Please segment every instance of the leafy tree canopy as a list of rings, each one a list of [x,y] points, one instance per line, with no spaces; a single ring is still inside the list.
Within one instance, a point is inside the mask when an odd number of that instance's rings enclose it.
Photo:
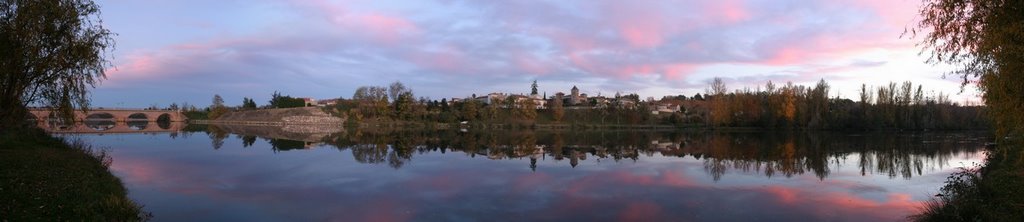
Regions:
[[[114,44],[111,32],[102,26],[99,6],[90,0],[5,0],[0,3],[0,126],[5,127],[15,125],[24,119],[27,105],[34,104],[52,107],[65,119],[71,119],[75,107],[86,110],[89,104],[88,90],[105,77],[105,70],[109,64],[104,55]]]

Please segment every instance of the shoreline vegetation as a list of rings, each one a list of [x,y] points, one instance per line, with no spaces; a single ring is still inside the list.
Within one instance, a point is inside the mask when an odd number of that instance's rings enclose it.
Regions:
[[[1020,140],[1005,142],[990,150],[984,164],[971,167],[963,167],[960,171],[949,176],[945,184],[934,198],[923,205],[919,214],[913,215],[907,218],[916,221],[1024,221],[1024,152],[1021,148],[1022,144]]]
[[[972,0],[924,0],[920,6],[915,24],[902,33],[912,38],[921,38],[917,45],[928,58],[927,63],[947,65],[951,70],[944,75],[959,77],[963,86],[976,85],[981,93],[997,144],[989,153],[985,165],[963,170],[950,176],[936,198],[924,207],[921,214],[910,218],[919,221],[1024,221],[1024,144],[1020,139],[1024,134],[1024,115],[1020,115],[1024,107],[1024,76],[1024,46],[1024,25],[1024,1]]]
[[[0,130],[0,199],[0,214],[4,221],[64,221],[71,220],[94,221],[146,221],[152,216],[142,210],[143,206],[127,197],[128,192],[119,178],[108,171],[112,160],[103,149],[95,149],[82,140],[69,140],[47,134],[41,129],[25,128],[18,130]]]
[[[928,92],[922,86],[907,82],[900,84],[892,83],[878,87],[862,85],[858,101],[837,97],[830,97],[831,86],[823,79],[811,87],[787,83],[779,86],[769,81],[762,87],[729,91],[722,79],[716,77],[705,94],[664,96],[660,99],[652,98],[642,99],[636,94],[586,97],[574,86],[572,94],[539,95],[536,81],[531,86],[531,95],[496,93],[480,96],[436,100],[422,97],[416,100],[411,90],[398,81],[388,86],[364,86],[356,90],[351,99],[339,98],[319,101],[293,97],[274,92],[273,98],[266,106],[258,107],[252,99],[245,98],[241,106],[227,107],[220,96],[215,95],[213,105],[204,109],[173,104],[168,109],[182,109],[191,120],[204,123],[232,123],[267,124],[281,121],[279,116],[241,114],[319,107],[323,112],[343,120],[346,127],[403,127],[418,126],[425,129],[470,128],[510,128],[517,129],[540,128],[738,128],[865,131],[989,130],[993,126],[987,115],[987,107],[953,102],[945,94]],[[238,116],[251,116],[246,119],[232,118]]]

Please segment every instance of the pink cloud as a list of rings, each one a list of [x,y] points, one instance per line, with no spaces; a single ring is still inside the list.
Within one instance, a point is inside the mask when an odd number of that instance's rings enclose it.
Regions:
[[[475,73],[470,70],[477,70],[479,64],[472,62],[471,58],[467,56],[463,50],[455,46],[449,45],[439,48],[441,49],[409,52],[406,59],[421,68],[437,71],[441,71],[443,73]]]
[[[345,4],[338,4],[324,0],[317,0],[306,2],[291,3],[298,8],[300,13],[309,13],[317,15],[328,22],[337,26],[340,30],[340,32],[353,35],[361,35],[370,41],[385,44],[393,44],[411,38],[422,30],[412,21],[403,17],[380,11],[362,11],[353,9],[348,4],[355,4],[352,2],[345,2]]]
[[[340,23],[347,28],[365,31],[369,33],[370,37],[376,41],[386,43],[396,43],[420,30],[413,22],[401,17],[392,16],[380,13],[370,13],[366,14],[355,15],[350,17],[336,19],[335,22]]]
[[[159,64],[158,58],[151,54],[141,54],[137,55],[129,55],[126,63],[115,65],[114,67],[110,68],[105,71],[108,79],[125,79],[142,78],[154,73],[159,70],[162,64]]]
[[[663,38],[658,30],[660,29],[654,25],[646,24],[630,24],[620,28],[620,31],[625,38],[632,46],[644,48],[651,48],[662,44]]]
[[[705,10],[707,11],[716,13],[716,17],[727,23],[734,23],[749,19],[751,17],[751,13],[746,9],[747,7],[742,0],[723,0],[721,1],[713,1],[712,6]]]

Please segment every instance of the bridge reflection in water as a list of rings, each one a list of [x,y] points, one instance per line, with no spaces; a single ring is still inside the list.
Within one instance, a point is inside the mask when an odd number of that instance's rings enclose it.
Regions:
[[[127,121],[121,122],[105,120],[100,120],[96,121],[90,120],[79,122],[71,124],[62,123],[58,121],[37,121],[37,126],[45,130],[50,133],[67,133],[104,134],[137,133],[151,133],[178,132],[182,131],[187,124],[183,122],[151,121]]]
[[[29,110],[27,121],[33,122],[39,127],[51,133],[95,133],[99,134],[114,133],[145,133],[180,132],[187,124],[187,119],[180,111],[172,110],[144,109],[118,108],[107,108],[99,107],[88,112],[76,111],[72,113],[73,122],[67,122],[57,117],[53,110],[45,108],[34,108]]]

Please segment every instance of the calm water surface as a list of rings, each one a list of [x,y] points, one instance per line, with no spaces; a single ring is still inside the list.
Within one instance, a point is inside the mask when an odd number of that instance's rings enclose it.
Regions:
[[[144,204],[156,221],[523,221],[527,220],[590,221],[885,221],[902,220],[940,188],[946,177],[958,167],[971,166],[984,158],[983,137],[966,133],[866,134],[834,133],[784,133],[762,132],[734,133],[682,132],[522,132],[504,131],[376,132],[336,129],[217,126],[192,126],[179,133],[131,134],[75,134],[68,137],[81,137],[112,152],[112,170],[126,184],[132,198]]]

